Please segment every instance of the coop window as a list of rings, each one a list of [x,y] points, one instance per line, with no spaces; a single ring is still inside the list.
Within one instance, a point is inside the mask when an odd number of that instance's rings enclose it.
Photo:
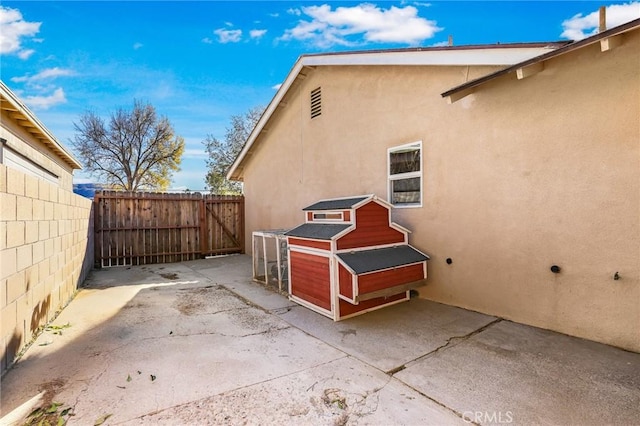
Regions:
[[[321,88],[319,87],[311,91],[310,102],[310,111],[312,119],[321,115]]]
[[[413,143],[404,145],[388,149],[388,198],[391,203],[398,207],[420,207],[422,203],[422,142],[415,142]]]
[[[324,212],[322,213],[314,213],[313,216],[314,221],[343,221],[343,213],[341,212]]]

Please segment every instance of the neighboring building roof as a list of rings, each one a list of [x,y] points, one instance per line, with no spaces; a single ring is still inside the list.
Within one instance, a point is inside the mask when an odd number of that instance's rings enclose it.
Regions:
[[[368,196],[364,196],[348,198],[336,199],[332,199],[322,200],[304,208],[303,211],[333,210],[348,209],[352,208],[359,203],[367,199],[372,198],[369,194]]]
[[[257,123],[239,154],[227,173],[227,178],[231,180],[242,180],[242,172],[243,162],[252,149],[262,131],[266,129],[267,124],[292,86],[299,78],[304,79],[312,67],[325,66],[482,66],[508,66],[548,52],[559,48],[571,42],[547,42],[545,43],[523,43],[461,46],[427,47],[403,49],[341,52],[334,53],[306,55],[300,56]]]
[[[440,95],[452,103],[472,93],[475,88],[483,84],[502,76],[516,72],[518,79],[522,79],[543,70],[543,63],[548,60],[576,50],[600,42],[602,52],[610,50],[619,45],[621,41],[620,37],[622,33],[640,29],[640,19],[636,19],[625,24],[615,27],[579,41],[569,44],[552,51],[518,63],[504,69],[476,79],[455,87]]]
[[[47,146],[61,159],[73,169],[81,169],[82,167],[80,163],[55,137],[37,118],[1,80],[0,83],[0,109],[7,112],[11,118],[15,119],[27,131]]]
[[[286,236],[305,238],[321,240],[330,240],[334,237],[353,225],[347,224],[325,224],[305,223],[285,233]]]
[[[335,254],[357,275],[421,262],[430,258],[409,245],[402,245],[393,247],[344,253]]]

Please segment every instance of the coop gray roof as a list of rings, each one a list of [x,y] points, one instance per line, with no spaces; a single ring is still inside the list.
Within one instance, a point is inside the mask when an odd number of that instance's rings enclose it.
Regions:
[[[341,199],[335,199],[323,200],[315,203],[303,209],[305,211],[330,210],[349,209],[360,202],[371,197],[367,196],[360,196],[358,197],[349,198]]]
[[[351,269],[357,274],[361,274],[415,263],[427,260],[430,258],[407,244],[395,247],[344,253],[338,253],[337,256]]]
[[[304,238],[324,240],[329,240],[333,237],[351,226],[348,224],[325,224],[305,223],[285,233],[286,236],[299,237]]]

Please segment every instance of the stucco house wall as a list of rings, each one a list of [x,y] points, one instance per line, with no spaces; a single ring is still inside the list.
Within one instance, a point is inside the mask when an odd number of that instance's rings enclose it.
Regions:
[[[247,164],[243,174],[247,230],[264,229],[293,226],[300,221],[302,208],[318,199],[372,193],[387,199],[387,148],[424,139],[441,120],[440,115],[446,115],[446,106],[439,95],[441,89],[498,69],[488,66],[477,67],[327,66],[309,70],[306,78],[292,89],[284,102],[286,106],[278,109]],[[309,92],[318,87],[322,89],[322,115],[313,120],[309,118]],[[251,247],[249,231],[245,247]]]
[[[439,94],[493,69],[459,66],[322,66],[308,70],[307,76],[293,85],[243,164],[242,176],[245,187],[247,239],[253,230],[293,227],[300,221],[301,208],[317,199],[372,193],[387,199],[387,148],[422,141],[423,207],[394,209],[393,221],[412,229],[410,243],[430,256],[428,285],[420,290],[421,297],[629,349],[640,352],[640,122],[640,31],[625,32],[622,45],[603,53],[596,43],[545,61],[543,71],[518,81],[512,74],[491,80],[451,106]],[[322,93],[322,116],[309,118],[309,93],[320,86]],[[558,274],[550,272],[551,265],[561,266]]]
[[[38,329],[49,321],[71,298],[93,265],[93,251],[91,219],[91,200],[72,193],[72,172],[80,166],[50,134],[31,112],[22,105],[6,86],[2,85],[0,93],[2,97],[0,135],[2,140],[0,162],[0,349],[1,371],[5,370]],[[34,170],[27,173],[11,165],[8,151],[13,158],[26,161]],[[48,180],[37,175],[41,172],[56,175],[57,179]]]

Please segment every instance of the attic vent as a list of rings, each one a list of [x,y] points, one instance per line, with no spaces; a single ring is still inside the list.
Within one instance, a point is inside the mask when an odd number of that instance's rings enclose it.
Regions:
[[[310,104],[311,108],[310,109],[312,119],[316,117],[321,115],[321,88],[319,87],[311,91]]]

